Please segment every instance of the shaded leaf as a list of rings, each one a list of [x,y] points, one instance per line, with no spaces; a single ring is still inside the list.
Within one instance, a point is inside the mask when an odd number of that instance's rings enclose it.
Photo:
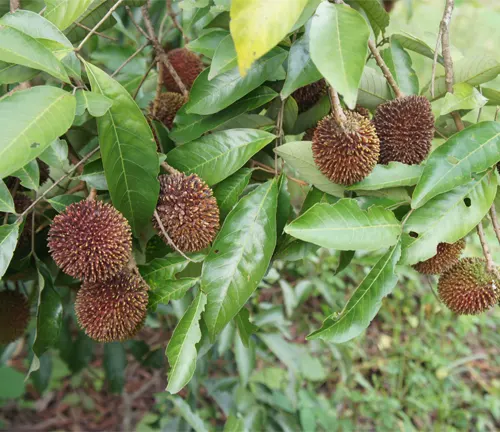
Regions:
[[[244,346],[247,347],[249,346],[251,335],[257,332],[259,329],[257,326],[250,322],[250,318],[248,310],[244,306],[236,316],[235,319],[240,338]]]
[[[465,110],[471,110],[483,107],[486,103],[489,100],[481,94],[478,90],[469,84],[465,83],[460,83],[453,86],[454,93],[446,93],[443,105],[440,114],[442,116],[452,112],[452,111]]]
[[[13,368],[6,366],[0,366],[0,382],[2,382],[2,386],[0,388],[0,399],[15,399],[20,398],[24,394],[25,390],[25,386],[23,374]]]
[[[38,162],[34,159],[23,167],[16,171],[11,174],[13,176],[19,178],[21,185],[28,189],[37,190],[39,186],[40,176]]]
[[[355,251],[341,251],[339,257],[339,263],[334,273],[336,275],[340,273],[349,266],[355,254]]]
[[[168,163],[177,169],[187,174],[195,173],[211,186],[218,183],[228,177],[239,169],[256,153],[272,141],[276,137],[268,132],[252,129],[234,129],[225,131],[216,132],[178,147],[167,154]]]
[[[44,14],[45,18],[53,23],[62,30],[66,29],[68,27],[81,16],[94,0],[45,0],[47,7]]]
[[[41,160],[51,167],[55,167],[64,170],[68,163],[68,146],[66,140],[56,139],[52,143],[41,155],[40,153],[39,159]]]
[[[224,220],[228,214],[237,202],[243,191],[248,184],[254,170],[247,168],[241,168],[241,169],[217,185],[214,189],[214,195],[216,198],[220,213],[220,219]]]
[[[206,323],[212,340],[232,318],[234,318],[257,287],[268,268],[276,243],[276,215],[278,195],[278,187],[277,182],[273,180],[259,186],[249,194],[242,198],[228,215],[204,263],[201,278],[201,290],[207,294],[208,300],[204,319]]]
[[[191,288],[198,282],[199,278],[182,278],[178,280],[173,280],[157,281],[155,289],[149,292],[149,302],[148,307],[155,311],[158,305],[159,304],[168,304],[172,300],[178,300],[182,298],[190,288]]]
[[[299,18],[308,0],[277,0],[270,2],[266,0],[232,0],[230,12],[230,29],[238,57],[238,64],[242,77],[246,74],[253,62],[261,57],[278,44],[290,31]]]
[[[0,138],[0,177],[4,177],[16,171],[38,156],[59,136],[64,134],[70,127],[74,118],[76,103],[75,98],[69,93],[57,88],[48,86],[39,86],[26,90],[16,92],[12,95],[0,101],[0,128],[3,132]]]
[[[19,224],[12,224],[8,225],[1,225],[0,228],[0,278],[2,278],[6,271],[8,267],[13,256],[14,252],[17,242],[19,231]]]
[[[382,51],[382,55],[394,78],[403,93],[407,95],[414,95],[419,94],[419,81],[416,73],[412,66],[412,60],[409,54],[405,50],[398,39],[391,38],[390,43],[388,48]]]
[[[16,212],[12,195],[3,180],[0,180],[0,211],[2,212],[6,212],[15,214]]]
[[[159,170],[159,163],[155,144],[151,130],[143,114],[128,92],[118,83],[101,70],[87,62],[86,67],[93,92],[102,94],[113,101],[113,105],[106,114],[97,120],[102,161],[113,205],[128,219],[134,233],[149,224],[158,199],[159,191],[159,183],[157,177]]]
[[[251,375],[255,367],[256,359],[255,344],[252,339],[247,346],[244,345],[238,333],[236,333],[234,340],[234,353],[239,375],[240,375],[240,381],[243,386],[247,386]]]
[[[89,28],[94,28],[104,17],[109,10],[114,4],[116,0],[94,0],[76,21],[77,22]],[[66,30],[65,32],[69,40],[73,43],[81,40],[89,33],[85,28],[77,26],[76,23],[72,23]],[[99,31],[103,31],[113,26],[116,22],[115,17],[111,16],[103,22],[99,27]]]
[[[363,72],[358,90],[357,104],[371,110],[375,109],[379,104],[384,103],[392,99],[392,95],[386,80],[382,74],[374,69],[366,66]]]
[[[21,82],[29,80],[35,76],[39,72],[38,70],[15,64],[6,62],[0,61],[0,84],[9,84]]]
[[[349,190],[377,190],[405,186],[413,186],[418,182],[424,168],[422,165],[408,165],[398,162],[391,162],[387,165],[376,165],[373,171],[363,180],[347,188]]]
[[[66,207],[74,203],[82,201],[84,197],[76,195],[59,195],[61,196],[56,196],[46,200],[48,201],[55,210],[59,213],[65,211]]]
[[[191,379],[194,373],[196,366],[197,353],[196,344],[201,340],[200,318],[207,301],[207,297],[204,293],[200,291],[191,304],[179,322],[173,333],[166,350],[166,354],[170,365],[170,370],[168,374],[168,384],[166,390],[173,394],[178,393]]]
[[[402,32],[391,35],[391,39],[398,41],[405,49],[415,52],[433,60],[434,56],[434,49],[430,47],[427,43],[416,37],[406,32]],[[438,63],[444,64],[443,56],[438,55]]]
[[[94,161],[87,163],[84,168],[83,173],[79,177],[79,179],[85,181],[89,186],[97,189],[98,190],[108,190],[108,186],[105,175],[103,166],[102,159],[99,158]]]
[[[230,415],[227,419],[224,427],[223,432],[242,432],[245,430],[244,426],[244,422],[243,419],[239,418],[235,415]]]
[[[169,400],[173,402],[174,405],[184,419],[191,427],[196,432],[210,432],[206,426],[201,418],[197,414],[192,411],[190,407],[181,397],[175,396],[170,396]]]
[[[232,37],[229,33],[224,39],[222,39],[215,52],[210,66],[210,71],[208,77],[209,80],[211,80],[215,77],[234,68],[237,64],[237,57],[235,47]]]
[[[198,77],[194,83],[190,93],[190,97],[189,102],[184,106],[187,113],[207,115],[216,113],[229,106],[258,87],[271,77],[281,65],[287,56],[287,52],[280,48],[275,48],[256,62],[247,73],[245,77],[241,77],[237,68],[235,68],[216,77],[210,81],[208,79],[209,69],[205,69]]]
[[[318,103],[308,110],[300,114],[299,115],[295,124],[294,131],[293,129],[292,134],[298,134],[303,132],[312,127],[316,127],[317,123],[330,112],[331,108],[329,97],[328,95],[324,95],[319,101]]]
[[[310,35],[310,48],[311,56],[317,68],[332,86],[344,97],[344,101],[350,109],[354,109],[356,104],[358,88],[366,61],[370,32],[367,24],[363,17],[357,11],[346,5],[340,5],[323,2],[319,6],[312,20]]]
[[[355,199],[342,199],[333,205],[320,203],[315,205],[285,227],[285,232],[296,238],[328,248],[340,250],[374,250],[395,245],[402,230],[401,225],[392,212],[377,206],[370,207],[367,211],[361,210]]]
[[[482,172],[500,161],[500,123],[487,121],[473,125],[454,135],[432,153],[429,158],[413,194],[412,201],[412,208],[419,208],[432,198],[470,181],[472,174]]]
[[[76,105],[76,115],[81,115],[85,112],[86,108],[91,116],[100,117],[104,115],[111,107],[113,103],[110,99],[103,95],[98,93],[86,91],[81,89],[76,92],[77,107]]]
[[[340,314],[327,318],[320,329],[310,334],[307,338],[310,340],[319,338],[331,343],[344,343],[356,337],[365,330],[376,315],[381,307],[383,298],[390,294],[398,281],[398,277],[395,272],[395,268],[401,256],[401,246],[399,243],[393,247],[378,261],[353,294]]]
[[[205,33],[196,39],[192,41],[186,46],[189,50],[203,55],[211,59],[214,55],[216,50],[220,43],[229,33],[227,30],[217,29],[210,29]]]
[[[127,365],[127,359],[124,345],[120,342],[104,343],[104,352],[103,365],[109,387],[109,391],[112,393],[121,393],[124,388],[126,378],[125,373]]]
[[[376,37],[382,32],[383,34],[389,24],[390,20],[389,14],[385,10],[381,3],[377,0],[354,0],[363,10],[366,14],[368,18],[374,33]]]

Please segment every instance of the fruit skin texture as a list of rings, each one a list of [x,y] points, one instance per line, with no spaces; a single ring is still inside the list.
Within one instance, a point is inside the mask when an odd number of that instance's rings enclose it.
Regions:
[[[160,94],[157,104],[158,103],[156,115],[155,117],[165,125],[169,130],[172,129],[174,119],[178,111],[182,106],[185,102],[185,98],[181,94],[173,92],[167,92]],[[153,108],[153,104],[151,104],[150,111],[152,112]]]
[[[215,237],[219,229],[219,209],[212,191],[204,181],[194,174],[188,176],[182,173],[168,175],[159,176],[160,184],[160,195],[156,210],[168,235],[179,249],[184,252],[192,252],[199,251],[209,246]],[[152,223],[161,237],[166,241],[157,222],[155,217]]]
[[[457,264],[462,253],[465,247],[465,240],[462,239],[453,244],[443,243],[439,243],[437,247],[437,254],[426,261],[420,262],[414,265],[414,269],[423,274],[440,274],[446,271],[456,264]]]
[[[93,200],[85,200],[69,205],[64,212],[54,218],[48,236],[49,249],[54,260],[59,267],[70,276],[90,282],[103,281],[116,275],[128,262],[131,252],[132,245],[131,230],[128,222],[122,214],[109,204]]]
[[[186,86],[187,90],[191,89],[193,83],[199,74],[203,71],[204,67],[203,63],[197,55],[185,48],[177,48],[167,52],[168,59],[180,78],[183,84]],[[172,76],[166,67],[163,67],[163,81],[166,88],[171,92],[182,93],[181,89],[180,89]]]
[[[8,344],[23,336],[29,322],[30,316],[30,308],[27,298],[19,292],[5,290],[5,291],[0,292],[0,345]]]
[[[434,119],[430,103],[425,97],[412,95],[397,99],[380,105],[377,109],[373,120],[380,140],[380,164],[387,164],[392,161],[396,161],[410,165],[419,164],[428,156],[434,134]]]
[[[314,83],[307,85],[296,90],[292,93],[292,97],[294,98],[297,103],[299,109],[299,113],[305,112],[315,105],[321,98],[326,93],[327,89],[326,83],[324,79],[322,79]]]
[[[481,258],[464,258],[440,277],[438,285],[438,293],[440,298],[447,307],[458,315],[475,315],[481,313],[497,304],[500,297],[500,280],[493,274],[487,270],[486,260]]]
[[[132,337],[142,328],[147,312],[148,296],[147,292],[148,287],[141,277],[125,269],[117,275],[105,282],[85,282],[78,291],[75,303],[75,311],[79,324],[88,336],[99,342],[123,341]]]
[[[343,129],[338,125],[332,115],[323,118],[316,127],[312,141],[312,150],[315,162],[321,172],[333,182],[344,185],[351,185],[360,181],[370,174],[377,162],[379,155],[380,143],[372,123],[363,116],[355,112],[345,111],[346,119]]]

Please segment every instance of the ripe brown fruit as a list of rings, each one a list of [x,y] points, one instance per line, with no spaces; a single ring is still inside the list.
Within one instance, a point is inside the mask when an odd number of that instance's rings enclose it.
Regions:
[[[78,291],[75,303],[75,311],[79,324],[88,336],[97,341],[102,342],[122,341],[133,337],[141,328],[146,317],[148,300],[147,286],[141,277],[127,270],[123,270],[119,274],[105,282],[85,282]]]
[[[413,267],[419,272],[423,274],[440,274],[446,271],[456,264],[457,264],[462,253],[465,247],[465,240],[462,239],[457,242],[452,244],[444,243],[439,243],[437,247],[437,251],[436,255],[425,261],[417,263]]]
[[[56,264],[66,273],[73,277],[90,282],[103,281],[116,275],[125,266],[129,259],[132,245],[131,230],[128,222],[121,213],[109,204],[93,200],[85,200],[70,205],[53,220],[48,236],[49,249]]]
[[[8,344],[23,336],[29,322],[30,314],[30,307],[27,299],[22,293],[6,290],[1,292],[0,293],[0,345]]]
[[[203,63],[197,55],[185,48],[178,48],[172,50],[167,53],[168,59],[179,76],[179,77],[188,90],[191,89],[193,83],[199,74],[203,71],[204,67]],[[166,67],[163,67],[163,81],[166,88],[172,92],[182,93],[181,89],[180,89],[172,76]]]
[[[188,176],[182,173],[160,176],[160,196],[156,209],[165,230],[176,246],[183,252],[190,252],[199,251],[209,246],[214,239],[219,229],[219,209],[212,191],[204,181],[194,174]],[[154,217],[153,224],[161,237],[168,243],[161,231],[160,227]]]
[[[500,280],[492,273],[487,268],[486,260],[481,258],[464,258],[441,276],[438,285],[438,293],[440,298],[447,307],[458,315],[474,315],[483,312],[497,304],[500,296]]]
[[[165,125],[169,130],[172,129],[174,119],[178,111],[184,104],[186,100],[181,94],[173,92],[168,92],[160,94],[157,103],[157,109],[155,117]],[[152,112],[154,103],[152,103],[150,107],[150,111]]]
[[[337,124],[333,115],[327,116],[318,123],[312,141],[312,150],[315,162],[323,174],[329,178],[332,182],[344,185],[351,185],[360,181],[370,174],[378,161],[380,144],[373,124],[359,113],[347,111],[343,128]]]
[[[292,97],[294,98],[297,103],[299,109],[299,113],[305,112],[314,106],[321,98],[327,91],[327,86],[325,81],[326,80],[322,79],[314,83],[307,85],[296,90],[292,93]]]
[[[392,161],[397,161],[408,165],[419,164],[428,156],[434,134],[434,118],[430,103],[425,97],[412,95],[396,99],[380,105],[377,109],[373,120],[380,140],[380,164],[387,164]]]

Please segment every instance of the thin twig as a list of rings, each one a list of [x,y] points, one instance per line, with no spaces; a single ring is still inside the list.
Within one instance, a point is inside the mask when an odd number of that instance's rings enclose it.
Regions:
[[[141,26],[139,26],[137,22],[136,22],[132,12],[129,6],[126,6],[125,9],[131,20],[131,21],[137,29],[146,39],[150,40],[149,36],[148,35]]]
[[[184,32],[183,28],[181,27],[177,21],[176,16],[176,15],[173,10],[172,5],[172,1],[170,0],[166,0],[167,10],[170,17],[175,27],[182,35],[185,44],[188,44],[190,40],[189,39]]]
[[[18,9],[19,9],[20,5],[20,0],[10,0],[10,12],[13,13]]]
[[[372,40],[368,40],[368,46],[377,64],[382,71],[385,78],[390,86],[393,90],[397,99],[405,96],[402,91],[401,91],[394,78],[388,67],[381,56],[375,44]]]
[[[41,195],[20,215],[16,221],[18,224],[30,210],[54,188],[62,181],[67,177],[75,170],[93,156],[99,150],[99,146],[97,148],[93,150],[83,158],[76,165],[72,166],[70,170],[61,177],[52,185]]]
[[[118,74],[121,70],[150,44],[149,40],[146,42],[135,51],[126,61],[119,66],[111,76],[111,78],[112,78]]]
[[[442,34],[441,25],[440,27],[437,38],[434,55],[432,68],[431,81],[431,94],[432,98],[434,98],[435,92],[435,78],[438,59],[439,53],[439,47],[441,40]]]
[[[497,106],[496,109],[494,117],[494,121],[497,121],[500,110],[500,106]]]
[[[430,276],[428,276],[427,275],[426,280],[431,291],[436,299],[441,303],[443,302],[441,300],[435,291],[432,285],[430,278]]]
[[[154,59],[154,60],[149,67],[144,75],[135,92],[134,91],[133,99],[135,100],[139,92],[147,78],[149,74],[157,62],[157,59]]]
[[[490,215],[492,222],[493,228],[498,241],[500,244],[500,226],[498,221],[497,214],[495,206],[495,204],[493,204],[490,209]]]
[[[484,232],[483,226],[481,221],[477,226],[477,231],[480,241],[484,256],[486,260],[487,266],[488,271],[493,272],[500,279],[500,273],[499,273],[493,260],[491,254]]]
[[[102,33],[95,31],[94,34],[103,38],[110,40],[114,42],[118,42],[118,39],[112,37]],[[88,31],[89,31],[93,30],[89,27],[79,22],[75,22],[75,24],[76,26]]]
[[[76,49],[75,51],[80,51],[83,46],[91,37],[97,30],[112,14],[122,3],[125,0],[118,0],[113,7],[111,7],[107,13],[105,15],[94,27],[87,35]]]
[[[284,130],[283,132],[284,111],[285,107],[286,99],[281,101],[280,111],[279,109],[277,119],[276,130],[277,138],[275,141],[275,150],[279,146],[281,146],[283,142]],[[275,152],[274,159],[275,172],[275,176],[279,175],[278,174],[278,155],[276,151]]]
[[[96,196],[97,196],[97,192],[96,188],[91,188],[89,194],[87,198],[88,201],[92,201],[95,200]]]
[[[175,244],[172,239],[168,235],[156,209],[155,208],[154,215],[154,216],[159,226],[162,233],[169,244],[169,245],[183,257],[189,261],[194,262],[193,260],[192,260],[183,253]]]
[[[275,170],[272,168],[264,164],[254,160],[251,160],[252,165],[254,165],[256,170],[257,169],[263,171],[270,174],[275,174]],[[301,186],[307,186],[310,184],[309,183],[293,177],[285,173],[285,174],[289,180],[296,183]],[[278,171],[278,175],[279,174],[283,171]]]
[[[189,97],[189,92],[174,68],[173,68],[164,49],[158,40],[152,23],[149,15],[148,6],[146,5],[141,8],[145,25],[149,36],[149,38],[152,42],[155,49],[156,54],[160,60],[168,70],[174,80],[179,88],[186,99]]]
[[[332,111],[334,115],[336,121],[339,126],[343,128],[344,122],[346,121],[346,117],[341,105],[340,100],[338,94],[335,89],[331,86],[329,88],[329,94],[332,107]]]

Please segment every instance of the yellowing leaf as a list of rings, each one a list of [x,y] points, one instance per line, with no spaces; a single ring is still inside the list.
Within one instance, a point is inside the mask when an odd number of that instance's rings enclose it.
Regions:
[[[241,75],[244,76],[252,63],[270,50],[280,42],[292,28],[300,16],[308,0],[233,0],[231,4],[230,17],[231,15],[230,29],[238,57],[238,63]]]

